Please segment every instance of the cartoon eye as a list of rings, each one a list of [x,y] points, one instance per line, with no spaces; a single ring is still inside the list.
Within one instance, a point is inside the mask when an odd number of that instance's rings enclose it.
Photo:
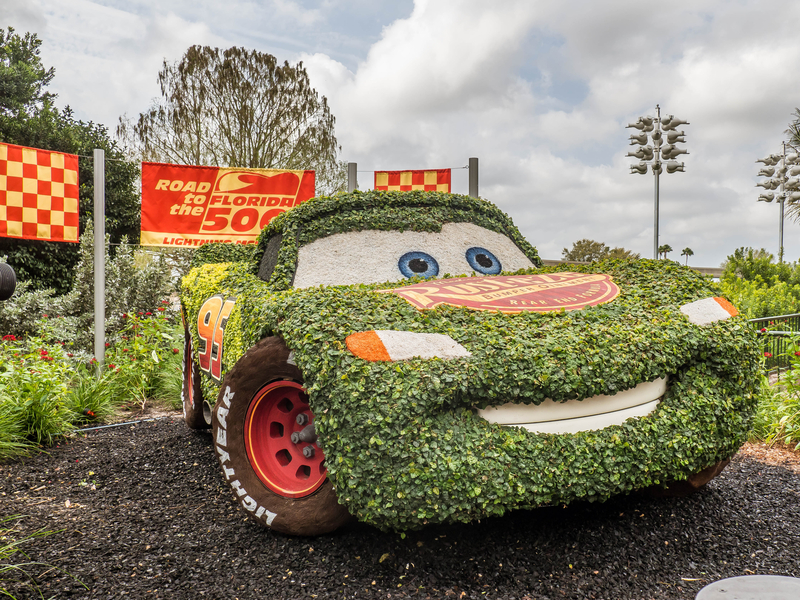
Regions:
[[[500,273],[502,269],[502,265],[494,254],[482,247],[471,247],[466,252],[466,258],[470,266],[477,272],[488,275],[492,275]]]
[[[439,271],[439,266],[436,260],[430,255],[426,253],[417,251],[412,251],[401,256],[398,262],[398,266],[402,274],[409,278],[416,276],[427,277],[435,277]]]

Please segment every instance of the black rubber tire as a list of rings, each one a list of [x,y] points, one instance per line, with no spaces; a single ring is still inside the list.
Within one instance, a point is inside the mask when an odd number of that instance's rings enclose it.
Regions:
[[[14,293],[16,286],[16,276],[14,271],[7,263],[0,263],[0,301],[8,300]]]
[[[258,477],[249,460],[245,445],[244,428],[248,409],[257,392],[267,384],[279,380],[287,380],[303,384],[302,372],[293,364],[288,362],[290,351],[279,337],[270,337],[262,340],[250,349],[225,376],[213,411],[212,424],[215,449],[224,474],[236,497],[248,515],[262,525],[290,535],[314,536],[332,532],[353,519],[346,508],[338,503],[331,481],[327,478],[319,488],[308,496],[297,498],[286,497],[270,490]],[[220,418],[221,408],[229,412]]]
[[[198,430],[211,428],[210,414],[204,410],[204,401],[201,386],[201,381],[199,369],[193,355],[190,331],[185,330],[182,387],[181,394],[184,420],[188,428]]]

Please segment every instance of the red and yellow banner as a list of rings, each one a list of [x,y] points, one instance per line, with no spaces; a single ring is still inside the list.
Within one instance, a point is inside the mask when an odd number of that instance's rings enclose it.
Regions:
[[[315,195],[315,171],[304,171],[187,166],[144,162],[142,166],[142,221],[141,244],[159,246],[196,246],[209,242],[255,243],[262,228],[273,218]]]
[[[78,155],[69,154],[0,143],[0,236],[12,238],[75,242],[79,242],[79,210]]]
[[[374,190],[405,191],[417,190],[451,192],[451,169],[436,169],[431,170],[387,171],[375,171],[374,178]]]

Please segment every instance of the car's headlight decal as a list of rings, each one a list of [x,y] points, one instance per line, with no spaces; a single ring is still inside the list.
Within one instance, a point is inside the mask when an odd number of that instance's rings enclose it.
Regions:
[[[416,358],[429,359],[436,358],[449,359],[470,357],[471,353],[465,348],[447,335],[442,334],[387,330],[370,330],[349,335],[345,340],[348,348],[353,355],[366,360],[375,362],[382,361],[398,361]]]
[[[713,297],[691,302],[680,307],[680,311],[687,316],[690,322],[697,325],[705,325],[730,318],[739,314],[736,308],[725,299],[720,297]]]

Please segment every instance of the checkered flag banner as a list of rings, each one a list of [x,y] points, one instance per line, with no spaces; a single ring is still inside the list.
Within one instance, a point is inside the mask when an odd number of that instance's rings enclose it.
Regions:
[[[451,192],[451,169],[435,169],[430,170],[386,171],[374,171],[374,190],[405,191],[417,190]]]
[[[0,143],[0,237],[54,241],[79,242],[79,209],[78,156],[74,155]]]

